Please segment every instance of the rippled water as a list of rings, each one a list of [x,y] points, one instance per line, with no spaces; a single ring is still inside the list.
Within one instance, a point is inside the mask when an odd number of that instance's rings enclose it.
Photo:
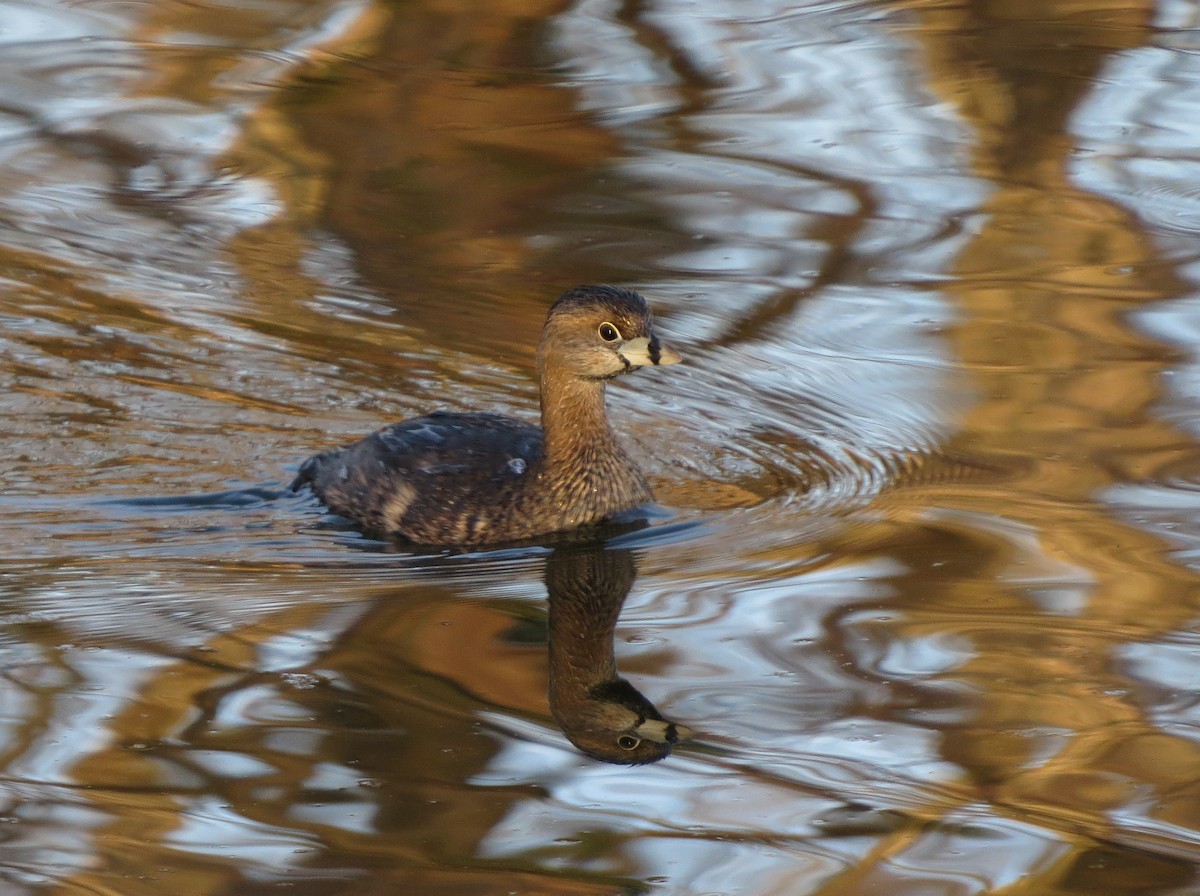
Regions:
[[[0,636],[4,649],[0,752],[0,893],[301,893],[1200,894],[1200,19],[1193,4],[713,3],[304,2],[112,4],[17,0],[0,4],[0,440]],[[533,412],[532,346],[549,300],[578,281],[626,283],[645,292],[686,365],[625,378],[610,391],[610,408],[664,507],[652,525],[589,552],[557,546],[466,553],[418,551],[367,539],[283,487],[306,455],[431,407]],[[563,692],[548,700],[550,656],[609,658],[665,717],[695,729],[695,739],[655,765],[610,765],[580,754]]]

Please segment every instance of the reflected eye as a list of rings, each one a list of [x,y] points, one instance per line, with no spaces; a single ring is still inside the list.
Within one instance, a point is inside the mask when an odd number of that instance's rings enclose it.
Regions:
[[[641,743],[640,739],[630,735],[623,735],[618,738],[617,742],[620,747],[625,750],[633,750]]]
[[[603,322],[598,329],[598,333],[602,340],[606,342],[614,342],[621,338],[619,330],[612,324],[608,322]]]

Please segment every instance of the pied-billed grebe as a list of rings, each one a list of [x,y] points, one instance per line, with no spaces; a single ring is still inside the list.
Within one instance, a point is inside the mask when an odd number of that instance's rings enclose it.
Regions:
[[[650,488],[635,464],[621,448],[607,422],[604,400],[605,381],[642,366],[676,364],[681,356],[660,343],[652,328],[652,315],[643,297],[634,291],[610,286],[581,286],[564,293],[550,308],[536,352],[543,427],[497,414],[439,412],[386,427],[356,443],[311,457],[302,465],[292,487],[294,491],[307,483],[328,508],[371,530],[430,545],[474,545],[521,540],[593,524],[653,500]]]

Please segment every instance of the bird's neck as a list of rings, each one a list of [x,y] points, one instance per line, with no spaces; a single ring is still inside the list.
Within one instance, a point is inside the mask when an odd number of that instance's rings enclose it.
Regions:
[[[555,368],[543,368],[541,372],[541,406],[545,456],[551,466],[583,464],[590,467],[600,456],[621,453],[607,419],[603,380],[585,379]]]

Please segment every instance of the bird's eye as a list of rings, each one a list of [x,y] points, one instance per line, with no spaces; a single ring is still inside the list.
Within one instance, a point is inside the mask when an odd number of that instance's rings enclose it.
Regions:
[[[604,322],[599,326],[598,331],[599,336],[606,342],[614,342],[621,338],[619,330],[612,324],[608,322]]]
[[[622,735],[617,740],[618,745],[623,749],[628,751],[637,748],[641,743],[640,739],[630,735]]]

